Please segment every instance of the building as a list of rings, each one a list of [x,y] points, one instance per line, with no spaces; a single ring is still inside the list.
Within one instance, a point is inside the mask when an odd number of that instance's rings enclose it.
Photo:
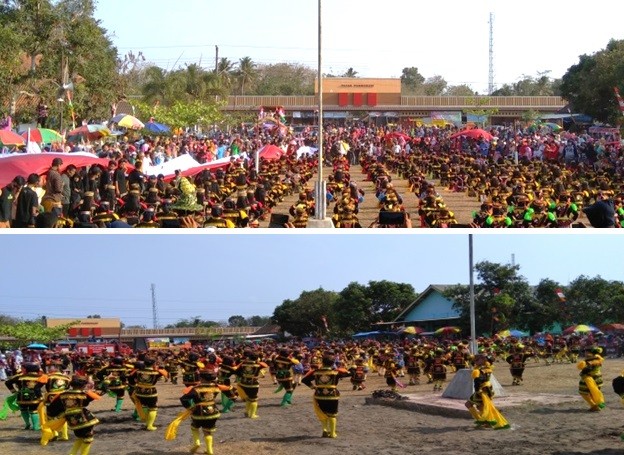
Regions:
[[[69,324],[73,324],[68,330],[67,337],[74,340],[95,338],[110,339],[117,339],[121,336],[122,326],[120,318],[86,318],[82,319],[74,318],[46,318],[46,327],[51,328]]]
[[[545,115],[554,115],[567,105],[564,99],[554,96],[403,96],[401,89],[401,80],[397,78],[347,78],[334,77],[323,79],[323,117],[325,121],[343,122],[349,119],[360,119],[373,120],[377,123],[402,123],[424,119],[431,121],[458,123],[474,121],[474,116],[485,111],[491,111],[489,123],[494,124],[511,123],[522,118],[526,112],[532,111]],[[315,96],[229,96],[221,100],[225,103],[224,111],[234,113],[257,114],[262,106],[266,114],[271,110],[270,106],[278,106],[283,109],[289,124],[318,124],[318,81],[315,81]]]
[[[459,320],[460,314],[457,310],[453,308],[453,302],[444,296],[444,291],[450,287],[450,285],[429,285],[421,294],[398,315],[394,322],[396,325],[415,326],[425,329],[425,332],[432,332],[439,328],[446,326],[456,326]]]

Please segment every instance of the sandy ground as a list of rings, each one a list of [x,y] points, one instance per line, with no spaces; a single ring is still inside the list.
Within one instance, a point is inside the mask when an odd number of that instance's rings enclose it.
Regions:
[[[366,404],[365,400],[374,390],[386,388],[383,378],[370,373],[366,391],[352,392],[348,379],[342,381],[337,439],[321,438],[321,428],[313,412],[310,390],[303,386],[295,391],[293,405],[287,408],[280,408],[282,393],[272,394],[275,389],[268,377],[262,381],[258,419],[253,420],[243,417],[244,405],[237,402],[233,413],[223,414],[217,425],[214,445],[216,454],[257,455],[317,455],[322,452],[329,454],[378,454],[385,455],[418,453],[461,454],[623,454],[624,446],[619,434],[624,433],[624,407],[611,388],[611,380],[624,369],[624,359],[606,359],[603,371],[605,382],[603,389],[608,407],[600,413],[590,413],[583,399],[554,405],[536,402],[500,409],[513,427],[508,430],[476,430],[467,411],[464,417],[442,417],[386,406]],[[190,446],[189,420],[182,423],[176,441],[164,441],[165,426],[182,410],[178,400],[184,386],[162,382],[159,386],[160,409],[157,421],[158,431],[146,432],[140,423],[132,421],[130,402],[126,399],[123,413],[112,413],[113,398],[104,397],[90,407],[101,421],[97,428],[91,454],[139,455],[146,454],[187,454]],[[525,373],[525,381],[522,386],[512,387],[508,369],[501,363],[496,363],[495,374],[507,394],[545,393],[575,395],[578,383],[578,370],[574,364],[559,364],[547,366],[543,363],[530,363]],[[33,431],[22,430],[22,419],[16,414],[0,424],[0,454],[68,454],[72,442],[53,442],[44,448],[38,445],[39,435]],[[401,389],[403,394],[432,395],[432,386],[424,384]]]

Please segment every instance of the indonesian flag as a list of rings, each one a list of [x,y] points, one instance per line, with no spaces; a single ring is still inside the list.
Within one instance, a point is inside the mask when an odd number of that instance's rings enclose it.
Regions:
[[[624,101],[621,96],[617,87],[614,87],[614,90],[616,98],[618,102],[619,108],[622,113],[623,116],[624,114]]]
[[[555,293],[559,298],[561,302],[565,302],[566,300],[565,294],[563,293],[561,289],[556,289]]]
[[[321,319],[323,323],[326,330],[329,330],[328,325],[328,323],[325,315],[324,315],[320,317],[322,318]]]

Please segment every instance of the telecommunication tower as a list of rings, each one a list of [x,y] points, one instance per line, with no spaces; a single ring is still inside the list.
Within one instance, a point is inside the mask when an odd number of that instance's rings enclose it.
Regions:
[[[494,14],[490,12],[489,19],[489,66],[488,89],[488,94],[491,95],[494,91],[494,69],[493,48],[493,41],[494,43],[493,34],[493,26]]]
[[[159,327],[158,316],[158,312],[156,298],[155,288],[155,284],[151,284],[152,307],[153,319],[153,329],[158,329]]]

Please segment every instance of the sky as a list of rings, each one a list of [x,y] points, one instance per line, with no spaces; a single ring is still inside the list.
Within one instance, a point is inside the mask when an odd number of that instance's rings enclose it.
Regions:
[[[441,75],[450,85],[467,84],[480,93],[487,93],[489,70],[490,13],[493,13],[493,54],[495,87],[549,71],[549,77],[559,78],[585,54],[590,55],[606,47],[610,39],[624,39],[624,2],[609,0],[595,0],[589,3],[578,0],[526,0],[519,2],[504,0],[447,0],[443,2],[404,0],[321,0],[322,72],[339,75],[352,68],[362,77],[399,78],[404,67],[416,67],[425,78]],[[220,56],[235,62],[246,56],[260,64],[299,63],[314,69],[318,68],[318,0],[177,0],[99,0],[95,16],[107,30],[121,57],[130,51],[137,53],[141,50],[148,61],[169,70],[197,62],[208,69],[214,69],[216,45]]]
[[[126,326],[136,325],[153,328],[151,284],[155,285],[159,327],[197,316],[204,320],[227,321],[230,316],[271,316],[275,308],[288,299],[297,299],[301,292],[320,289],[339,292],[352,282],[363,284],[383,280],[411,284],[418,294],[432,284],[469,284],[468,233],[446,230],[442,233],[386,234],[308,234],[282,230],[255,234],[198,234],[185,230],[179,234],[0,234],[3,258],[0,268],[0,314],[27,319],[46,317],[83,318],[93,313],[104,317],[119,317]],[[624,246],[622,235],[588,233],[559,233],[555,234],[537,233],[473,234],[474,264],[484,260],[507,265],[514,262],[531,285],[548,277],[564,286],[582,275],[624,281],[622,265]]]

